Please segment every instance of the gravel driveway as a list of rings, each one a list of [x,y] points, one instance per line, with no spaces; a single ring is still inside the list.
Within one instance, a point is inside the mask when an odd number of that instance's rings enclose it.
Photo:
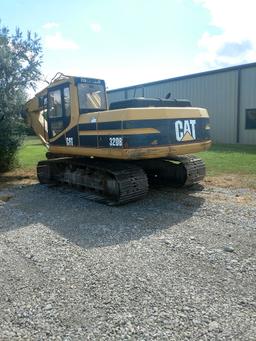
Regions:
[[[9,201],[0,203],[0,340],[202,340],[256,340],[256,265],[255,258],[256,236],[256,192],[248,189],[200,188],[192,190],[153,189],[144,200],[121,207],[109,207],[86,200],[81,192],[34,184],[2,191],[0,197],[12,196]]]

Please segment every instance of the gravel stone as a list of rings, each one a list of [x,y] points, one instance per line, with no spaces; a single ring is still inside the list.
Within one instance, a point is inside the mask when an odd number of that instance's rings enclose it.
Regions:
[[[51,304],[47,304],[45,308],[45,310],[51,310],[52,309],[52,305]]]
[[[219,329],[219,324],[215,321],[213,321],[209,323],[209,331],[214,331]]]
[[[223,250],[226,252],[234,252],[234,248],[232,246],[226,245],[223,247]]]
[[[256,239],[256,192],[249,189],[240,189],[208,187],[199,190],[173,189],[152,189],[144,200],[121,207],[109,207],[86,200],[83,194],[72,189],[33,184],[12,188],[12,197],[0,204],[0,340],[174,340],[255,340],[256,330],[256,310],[255,281],[256,267],[255,251]]]

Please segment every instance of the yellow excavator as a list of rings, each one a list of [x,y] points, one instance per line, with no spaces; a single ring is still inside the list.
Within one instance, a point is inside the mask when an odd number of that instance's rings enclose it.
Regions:
[[[68,76],[58,73],[47,87],[26,103],[24,114],[27,122],[34,130],[48,150],[46,154],[46,160],[40,161],[37,166],[37,174],[40,184],[69,184],[84,189],[88,198],[111,205],[119,205],[140,199],[147,194],[149,184],[183,186],[195,183],[203,179],[205,175],[205,165],[201,159],[190,154],[209,149],[211,144],[209,118],[206,108],[192,107],[190,102],[186,100],[176,100],[156,98],[135,98],[114,102],[108,106],[105,84],[103,80],[89,78]]]

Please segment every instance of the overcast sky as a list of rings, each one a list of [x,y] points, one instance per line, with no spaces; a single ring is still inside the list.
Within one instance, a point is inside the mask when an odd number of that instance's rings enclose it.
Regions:
[[[38,33],[42,40],[44,56],[42,70],[48,80],[58,71],[71,75],[77,75],[104,79],[109,89],[163,79],[213,69],[256,61],[256,32],[255,17],[256,1],[252,0],[97,0],[0,0],[0,19],[2,25],[7,25],[12,31],[18,26],[24,33],[28,30]]]

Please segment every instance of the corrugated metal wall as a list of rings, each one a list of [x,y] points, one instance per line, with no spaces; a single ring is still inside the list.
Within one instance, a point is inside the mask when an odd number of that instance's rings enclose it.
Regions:
[[[194,75],[177,79],[171,79],[160,82],[145,84],[142,86],[137,86],[110,91],[108,94],[110,102],[122,99],[142,96],[149,97],[165,97],[168,92],[171,92],[171,98],[182,98],[189,99],[193,106],[204,107],[208,109],[210,116],[212,131],[212,137],[215,142],[222,143],[237,143],[237,125],[238,107],[240,107],[239,112],[239,142],[245,144],[256,144],[256,130],[245,130],[245,108],[256,108],[256,98],[255,94],[256,86],[256,66],[249,68],[241,69],[240,86],[240,106],[238,101],[239,87],[238,83],[239,77],[239,68],[221,72],[212,72],[202,75]]]
[[[111,104],[109,103],[114,102],[116,101],[125,99],[125,91],[123,90],[115,90],[113,91],[109,91],[108,94],[108,103]]]
[[[245,129],[245,125],[246,109],[256,108],[256,67],[252,68],[246,69],[241,70],[241,89],[240,112],[240,143],[247,144],[256,144],[256,129]]]
[[[193,106],[199,106],[207,108],[209,112],[211,120],[212,133],[213,141],[227,143],[235,143],[236,111],[236,100],[237,76],[235,72],[230,72],[223,74],[211,75],[189,79],[185,79],[173,81],[163,84],[154,85],[145,87],[145,97],[164,97],[169,92],[171,92],[172,98],[185,98],[190,100]]]

